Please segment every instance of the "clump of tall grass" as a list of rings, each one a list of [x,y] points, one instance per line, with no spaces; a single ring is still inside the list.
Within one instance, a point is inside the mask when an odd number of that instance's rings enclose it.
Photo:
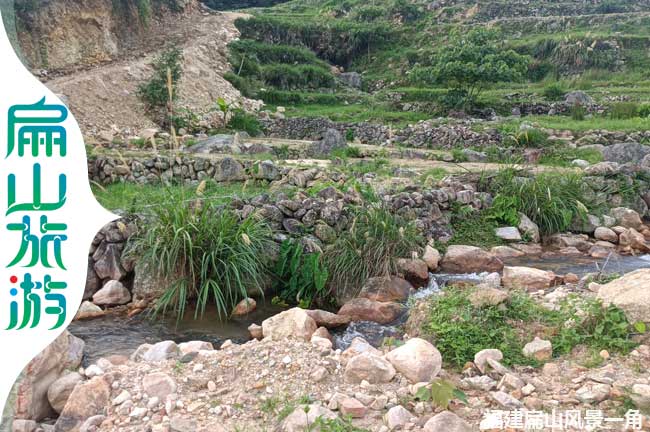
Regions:
[[[332,246],[324,252],[324,259],[325,265],[329,272],[328,286],[340,298],[356,295],[367,278],[395,274],[397,270],[397,258],[410,257],[412,252],[417,251],[424,241],[418,232],[414,223],[403,218],[381,205],[374,205],[360,209],[354,217],[349,230],[343,232]]]
[[[171,201],[155,208],[153,218],[129,243],[128,253],[137,256],[151,268],[157,277],[168,282],[166,289],[155,305],[154,313],[172,312],[179,319],[183,317],[189,305],[196,305],[194,318],[203,314],[210,303],[215,303],[219,319],[227,317],[234,306],[252,289],[261,290],[269,272],[268,253],[273,244],[270,230],[264,223],[251,218],[240,220],[233,211],[220,208],[207,202],[192,206],[173,196]]]
[[[512,206],[519,212],[523,213],[539,226],[540,230],[543,234],[549,234],[566,231],[575,219],[585,219],[589,203],[585,203],[585,185],[580,174],[566,173],[559,174],[553,173],[540,174],[532,177],[523,177],[514,169],[503,169],[487,181],[490,185],[489,189],[498,195],[510,197]]]

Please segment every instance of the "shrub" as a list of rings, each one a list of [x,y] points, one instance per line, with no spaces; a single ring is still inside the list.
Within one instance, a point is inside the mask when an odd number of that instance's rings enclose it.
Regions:
[[[182,51],[176,47],[171,47],[163,51],[152,63],[153,73],[148,81],[138,86],[137,94],[149,109],[157,109],[166,107],[170,98],[168,84],[168,71],[171,78],[172,91],[171,98],[174,101],[177,97],[177,87],[182,75]]]
[[[552,101],[558,101],[564,98],[566,93],[566,89],[558,83],[556,82],[546,85],[543,91],[543,95],[547,100]]]
[[[638,113],[639,117],[644,118],[650,117],[650,104],[648,104],[647,103],[639,106],[639,108]]]
[[[363,22],[372,22],[384,16],[384,8],[377,6],[368,5],[360,7],[356,10],[353,17],[356,21]]]
[[[326,299],[326,284],[328,276],[327,270],[322,263],[321,253],[304,253],[303,245],[299,241],[285,240],[281,245],[279,258],[274,272],[277,279],[276,288],[281,298],[286,301],[295,303],[305,307],[310,307],[313,301]]]
[[[453,232],[452,238],[450,239],[449,244],[469,244],[482,247],[490,247],[503,244],[503,240],[496,236],[495,230],[498,226],[494,219],[489,217],[489,213],[476,211],[470,206],[456,207],[452,213],[451,224]]]
[[[314,52],[306,48],[280,44],[274,44],[259,42],[248,39],[241,39],[231,42],[228,46],[230,53],[234,56],[232,64],[235,68],[241,60],[241,57],[246,57],[257,63],[262,64],[281,63],[293,65],[294,64],[309,64],[322,66],[326,66],[324,62],[317,57]]]
[[[272,64],[261,67],[261,78],[266,84],[280,89],[317,88],[325,88],[334,86],[334,78],[330,70],[320,67],[309,65],[300,65],[294,66],[282,64]]]
[[[228,123],[228,127],[235,130],[240,131],[246,131],[249,135],[254,137],[260,135],[262,131],[259,121],[255,115],[247,113],[241,109],[237,109],[233,111]]]
[[[194,317],[202,315],[209,303],[215,303],[219,318],[227,317],[234,306],[252,289],[262,291],[269,269],[268,259],[269,251],[273,246],[270,229],[263,223],[250,218],[241,221],[234,212],[218,208],[206,201],[195,205],[188,205],[181,196],[171,196],[167,203],[154,207],[154,218],[128,243],[129,255],[137,255],[155,274],[167,283],[166,290],[155,304],[155,313],[172,311],[180,320],[184,315],[190,301],[196,305]]]
[[[537,224],[543,234],[549,234],[566,231],[575,219],[584,219],[588,211],[587,206],[582,202],[585,196],[585,185],[580,174],[557,174],[553,173],[541,174],[534,177],[519,177],[514,170],[505,169],[500,171],[488,182],[492,185],[491,190],[498,194],[514,198],[514,207]]]
[[[251,98],[257,98],[257,87],[254,82],[249,79],[240,76],[234,73],[230,72],[226,72],[223,76],[226,80],[230,82],[236,89],[240,91],[243,96]]]
[[[610,109],[610,117],[613,119],[617,119],[621,120],[626,119],[630,119],[638,116],[639,112],[639,108],[638,104],[631,102],[621,102],[612,105]]]
[[[385,207],[377,205],[359,209],[354,216],[349,230],[342,232],[333,245],[324,252],[325,263],[330,275],[328,285],[338,298],[357,294],[365,280],[370,277],[394,274],[397,270],[397,259],[401,257],[410,257],[412,252],[418,250],[423,241],[413,222],[405,220]]]

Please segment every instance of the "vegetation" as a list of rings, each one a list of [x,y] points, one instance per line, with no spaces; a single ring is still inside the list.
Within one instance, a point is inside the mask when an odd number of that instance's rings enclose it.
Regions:
[[[299,241],[285,240],[281,245],[279,258],[276,264],[274,273],[277,279],[276,288],[282,300],[297,304],[307,308],[316,300],[325,300],[327,292],[325,288],[328,277],[328,270],[323,266],[321,252],[305,253],[303,245]]]
[[[530,332],[523,329],[537,328],[539,335],[552,341],[555,355],[566,354],[579,345],[584,345],[593,351],[605,350],[626,353],[636,345],[630,338],[636,331],[620,310],[613,306],[606,308],[596,301],[571,298],[562,304],[559,311],[551,311],[537,304],[525,293],[512,293],[505,306],[493,305],[475,307],[470,303],[467,288],[448,287],[443,295],[434,298],[431,302],[429,321],[424,328],[435,341],[437,347],[441,352],[444,361],[456,368],[460,368],[473,359],[475,353],[483,349],[498,348],[504,353],[504,364],[535,364],[534,360],[523,357],[523,345],[533,339]]]
[[[479,94],[491,83],[517,81],[523,79],[529,60],[525,57],[512,50],[508,50],[498,43],[499,35],[496,31],[479,28],[464,34],[454,34],[450,41],[434,54],[429,63],[432,66],[420,66],[413,69],[410,77],[415,83],[434,84],[445,84],[451,88],[451,94],[464,104],[474,101]]]
[[[397,267],[397,258],[410,257],[413,251],[417,251],[423,245],[423,240],[418,233],[415,225],[381,206],[370,206],[360,209],[353,217],[352,225],[349,230],[342,232],[333,245],[326,250],[324,254],[325,264],[329,272],[328,286],[336,291],[336,296],[345,297],[356,294],[366,279],[370,277],[395,274]]]
[[[580,175],[572,173],[564,173],[560,174],[552,173],[540,174],[533,177],[524,177],[517,171],[513,169],[502,169],[493,176],[484,178],[484,183],[497,196],[511,197],[513,209],[526,215],[539,226],[541,233],[548,234],[566,231],[574,220],[584,219],[588,212],[589,203],[585,202],[584,183]]]
[[[169,102],[177,99],[177,87],[182,75],[182,51],[177,47],[170,47],[165,50],[154,60],[152,65],[153,71],[152,75],[149,80],[142,84],[138,88],[138,95],[145,104],[151,110],[159,110],[168,106]]]
[[[250,218],[241,220],[232,212],[207,201],[195,202],[191,205],[171,195],[166,205],[155,207],[152,218],[129,243],[129,253],[139,257],[159,277],[168,282],[166,289],[155,305],[155,313],[172,312],[179,319],[183,317],[189,304],[196,304],[194,317],[202,316],[208,303],[215,303],[219,318],[225,318],[239,301],[246,297],[249,290],[261,291],[269,271],[268,252],[273,246],[270,229],[263,223]]]

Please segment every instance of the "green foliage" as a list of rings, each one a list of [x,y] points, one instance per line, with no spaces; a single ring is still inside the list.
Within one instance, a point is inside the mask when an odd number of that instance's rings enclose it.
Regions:
[[[248,39],[242,39],[231,42],[228,46],[231,56],[230,62],[237,71],[241,67],[241,63],[248,61],[258,64],[268,64],[279,63],[292,65],[297,64],[305,64],[318,65],[324,67],[327,65],[315,55],[314,52],[306,48],[289,45],[264,43]]]
[[[496,236],[495,231],[499,224],[491,217],[490,212],[484,211],[480,212],[475,210],[469,206],[462,206],[454,209],[451,220],[451,225],[453,234],[448,244],[468,244],[483,247],[490,247],[503,244],[503,240]]]
[[[303,65],[269,64],[261,67],[261,74],[260,78],[268,85],[281,89],[299,89],[310,88],[314,89],[332,87],[334,84],[334,78],[330,70],[325,68],[311,65]]]
[[[361,428],[354,426],[349,418],[342,419],[337,417],[333,419],[326,419],[322,417],[318,417],[312,424],[308,426],[308,431],[319,432],[369,432],[369,430]]]
[[[237,109],[232,112],[232,115],[228,123],[228,127],[234,130],[247,132],[250,136],[254,137],[260,135],[262,132],[262,128],[260,123],[256,116],[248,113],[240,109]]]
[[[650,103],[640,104],[638,111],[638,116],[642,118],[646,118],[650,117]]]
[[[176,90],[182,75],[182,61],[183,63],[182,51],[177,47],[171,47],[164,50],[153,62],[153,74],[147,82],[139,85],[137,93],[148,109],[157,109],[166,107],[170,99],[170,93],[168,83],[168,73],[171,78],[171,99],[174,100],[178,97]]]
[[[585,219],[588,210],[584,202],[585,196],[585,185],[580,174],[564,174],[546,173],[531,177],[520,177],[516,171],[509,169],[503,169],[487,181],[493,193],[513,198],[516,210],[524,214],[537,224],[543,234],[549,234],[566,231],[573,221],[577,219]]]
[[[247,78],[243,77],[231,72],[226,72],[223,76],[226,80],[230,82],[234,87],[240,91],[243,96],[251,98],[257,97],[257,89],[258,85],[253,81]]]
[[[610,108],[610,117],[613,119],[630,119],[639,116],[639,108],[638,104],[631,102],[618,102],[620,103],[613,104]]]
[[[328,276],[327,269],[322,265],[321,253],[304,253],[303,246],[298,241],[286,240],[280,246],[280,256],[274,272],[277,279],[276,288],[279,292],[279,296],[288,302],[299,304],[305,304],[308,308],[314,301],[325,299],[327,293],[325,287]]]
[[[432,300],[429,317],[425,329],[434,339],[445,361],[459,368],[472,359],[475,353],[485,348],[498,348],[504,353],[504,364],[535,364],[534,360],[525,358],[522,353],[523,345],[533,339],[527,328],[535,328],[544,337],[552,341],[554,355],[568,354],[576,346],[583,345],[594,351],[605,349],[612,352],[628,353],[636,344],[630,339],[636,329],[625,319],[624,313],[614,306],[604,307],[597,301],[571,297],[556,311],[549,310],[536,303],[525,293],[513,292],[505,304],[494,306],[488,305],[477,308],[471,305],[467,288],[448,287],[444,294]]]
[[[518,81],[522,79],[526,72],[529,58],[521,55],[512,50],[506,50],[499,42],[499,33],[493,30],[479,28],[463,34],[459,33],[454,34],[448,43],[440,48],[430,61],[431,66],[419,67],[414,68],[411,74],[411,78],[415,83],[432,84],[444,84],[449,86],[453,89],[466,92],[465,102],[472,102],[482,90],[492,83]]]
[[[545,86],[543,90],[543,95],[547,101],[559,101],[565,98],[566,90],[559,82],[554,82]]]
[[[234,306],[243,298],[247,297],[248,290],[257,288],[261,293],[268,271],[268,251],[273,245],[270,231],[265,224],[250,218],[241,221],[234,212],[220,208],[206,201],[192,205],[175,196],[171,196],[166,205],[154,207],[154,216],[129,243],[129,255],[140,257],[156,276],[167,282],[166,290],[155,305],[155,313],[172,311],[179,319],[183,317],[189,303],[196,303],[195,318],[203,314],[207,305],[213,302],[216,306],[219,318],[227,317]]]
[[[495,306],[473,307],[467,298],[468,292],[462,288],[448,287],[443,295],[436,297],[431,304],[429,319],[424,329],[435,339],[436,346],[440,351],[444,361],[459,369],[473,359],[475,354],[482,349],[493,348],[499,349],[504,353],[504,364],[528,364],[531,362],[522,355],[522,348],[527,341],[523,338],[531,335],[518,335],[515,329],[523,321],[530,321],[541,309],[525,294],[513,293],[505,307]]]
[[[335,94],[327,93],[306,92],[292,91],[287,91],[272,89],[267,89],[259,93],[259,96],[265,103],[278,105],[283,104],[306,105],[336,105],[342,102],[341,97]]]
[[[579,302],[569,300],[562,305],[557,322],[564,320],[565,325],[561,326],[552,340],[554,351],[560,354],[568,354],[576,345],[585,345],[596,351],[604,349],[613,352],[627,353],[637,345],[630,337],[637,330],[627,320],[623,311],[612,305],[605,307],[598,301],[592,300]]]
[[[488,220],[494,220],[498,225],[514,226],[518,226],[520,221],[519,215],[517,211],[517,199],[514,197],[505,196],[498,193],[494,198],[491,206],[488,211]]]
[[[350,228],[346,231],[341,232],[334,244],[325,251],[324,256],[325,263],[330,275],[328,285],[339,298],[348,294],[355,295],[367,278],[377,276],[385,276],[393,274],[397,271],[397,258],[410,257],[413,251],[417,251],[423,245],[423,240],[413,222],[405,220],[385,207],[377,205],[373,205],[359,209],[353,218]]]
[[[452,149],[452,155],[453,161],[459,163],[466,162],[468,161],[468,157],[466,153],[461,149],[457,148],[453,148],[455,149]]]
[[[526,128],[526,129],[515,134],[505,137],[504,144],[508,146],[528,148],[541,148],[548,145],[548,134],[538,129],[532,128]]]
[[[454,399],[458,399],[467,406],[468,402],[466,394],[457,388],[453,382],[444,379],[436,378],[427,386],[420,387],[414,397],[417,401],[431,402],[436,407],[442,408],[444,410],[448,409],[449,403]]]
[[[384,45],[394,37],[391,26],[386,23],[369,24],[330,19],[320,16],[316,19],[303,18],[299,20],[292,17],[268,16],[257,16],[249,19],[236,19],[235,24],[240,31],[242,39],[251,39],[263,42],[270,42],[288,45],[304,46],[312,50],[322,59],[334,64],[347,67],[355,59]]]

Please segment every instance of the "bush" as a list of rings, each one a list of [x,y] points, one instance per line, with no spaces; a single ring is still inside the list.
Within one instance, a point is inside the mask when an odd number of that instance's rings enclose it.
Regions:
[[[263,223],[252,218],[240,220],[234,212],[218,208],[206,201],[195,205],[188,205],[181,196],[171,196],[169,201],[154,208],[154,219],[128,243],[129,255],[139,256],[157,276],[167,282],[166,290],[156,303],[155,313],[171,311],[181,320],[190,301],[196,305],[195,318],[203,314],[208,303],[215,303],[219,318],[226,317],[238,302],[246,297],[249,290],[257,288],[261,293],[269,271],[268,255],[273,245],[269,228]]]
[[[509,169],[505,169],[498,172],[495,176],[487,181],[491,185],[490,190],[504,196],[511,197],[515,199],[513,204],[517,211],[523,213],[539,226],[540,230],[543,234],[551,234],[566,231],[575,219],[584,219],[588,211],[587,207],[583,202],[585,195],[585,185],[580,174],[540,174],[534,177],[519,177],[515,171]]]
[[[228,123],[228,127],[234,130],[247,132],[250,136],[254,137],[260,135],[262,131],[261,126],[256,116],[252,114],[247,113],[241,109],[237,109],[232,112],[232,115]]]
[[[482,247],[491,247],[503,244],[503,240],[496,236],[495,230],[498,226],[494,219],[490,218],[488,212],[484,211],[475,211],[471,206],[455,207],[451,219],[451,225],[453,232],[452,238],[449,240],[449,244],[460,244],[464,245],[469,244]]]
[[[558,83],[552,83],[546,86],[543,91],[543,95],[547,100],[552,101],[559,101],[564,99],[566,93],[566,89]]]
[[[171,47],[163,51],[152,63],[153,73],[148,81],[138,86],[137,92],[140,99],[144,102],[148,109],[157,109],[166,107],[169,101],[170,97],[169,93],[168,72],[171,77],[172,93],[171,97],[174,101],[177,97],[177,87],[182,75],[182,51],[176,47]]]
[[[259,97],[265,102],[269,104],[277,104],[312,105],[336,105],[342,102],[337,95],[328,93],[315,93],[292,91],[287,91],[271,89],[267,89],[266,91],[260,92]]]
[[[320,67],[309,65],[300,65],[294,66],[282,64],[265,65],[261,69],[261,79],[268,85],[281,89],[318,88],[323,88],[332,87],[335,82],[334,78],[330,70]]]
[[[650,104],[648,104],[646,103],[639,106],[638,115],[642,118],[646,118],[650,117]]]
[[[327,293],[325,288],[328,276],[327,269],[322,265],[321,253],[304,253],[303,246],[299,241],[285,240],[280,247],[280,255],[274,271],[277,280],[276,285],[280,298],[288,302],[296,303],[304,307],[310,307],[312,302],[325,299]]]
[[[621,120],[634,118],[638,116],[639,112],[639,108],[638,104],[631,102],[621,102],[612,105],[610,109],[610,117],[613,119],[617,119]]]
[[[310,64],[324,67],[327,65],[316,56],[314,52],[306,48],[280,44],[274,44],[259,42],[248,39],[242,39],[231,42],[228,47],[233,58],[233,67],[236,67],[243,57],[260,64],[265,64],[280,63],[293,65],[296,64]]]
[[[417,250],[423,245],[423,240],[419,234],[413,222],[404,220],[401,216],[395,214],[383,206],[369,206],[358,210],[352,221],[350,229],[341,233],[333,245],[324,252],[325,263],[330,275],[328,285],[338,298],[355,296],[367,278],[377,276],[386,276],[397,273],[397,259],[403,257],[410,257],[412,252]]]

